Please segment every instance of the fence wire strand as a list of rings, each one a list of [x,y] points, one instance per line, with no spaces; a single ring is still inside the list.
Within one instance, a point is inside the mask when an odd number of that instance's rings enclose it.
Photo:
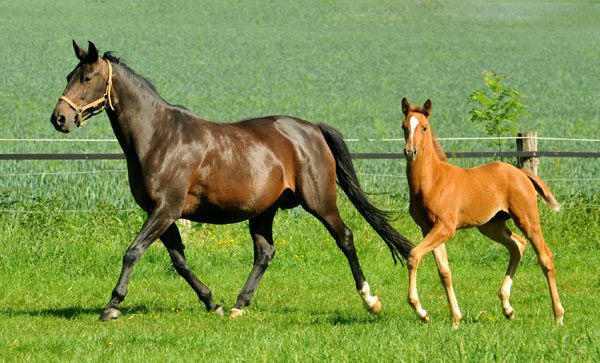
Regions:
[[[543,141],[586,142],[600,142],[600,139],[588,138],[564,138],[552,137],[511,136],[507,137],[441,137],[437,140],[444,141],[511,140],[524,139],[535,139]],[[116,173],[125,173],[128,169],[108,169],[106,170],[70,171],[38,172],[26,173],[12,173],[0,174],[0,177],[54,176],[93,175],[91,174]],[[38,138],[0,138],[0,142],[29,142],[52,143],[112,143],[119,142],[115,139],[72,139]],[[549,178],[544,181],[554,183],[565,183],[598,182],[600,178]],[[346,138],[345,142],[404,142],[404,138]],[[387,178],[406,179],[406,175],[375,173],[358,173],[359,177]],[[47,213],[47,211],[43,211],[20,209],[0,209],[0,213],[5,214],[40,214]],[[561,204],[560,206],[567,209],[576,208],[600,208],[600,204],[583,204],[568,202]],[[56,212],[73,214],[82,213],[93,213],[103,211],[100,209],[64,209]],[[127,213],[139,211],[139,208],[132,209],[127,208],[114,210],[119,213]]]

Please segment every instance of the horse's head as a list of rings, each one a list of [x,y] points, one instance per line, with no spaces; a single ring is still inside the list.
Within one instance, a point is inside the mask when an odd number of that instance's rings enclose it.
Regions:
[[[75,68],[67,77],[67,86],[56,105],[51,117],[51,122],[57,130],[66,133],[71,132],[74,124],[80,127],[96,112],[103,110],[107,102],[110,104],[110,94],[112,82],[112,68],[111,63],[99,56],[96,47],[90,41],[87,52],[78,46],[73,39],[73,45],[76,56],[79,60],[78,64]]]
[[[405,116],[402,126],[406,143],[404,151],[406,157],[409,162],[416,160],[417,156],[426,144],[428,138],[431,137],[430,130],[428,133],[429,125],[429,121],[428,119],[431,114],[432,104],[428,98],[422,107],[412,107],[406,98],[403,98],[402,103],[402,111]]]

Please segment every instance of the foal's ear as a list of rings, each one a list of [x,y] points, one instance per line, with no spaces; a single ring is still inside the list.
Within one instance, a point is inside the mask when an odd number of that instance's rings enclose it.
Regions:
[[[73,41],[73,47],[77,58],[81,61],[82,61],[86,58],[87,54],[81,47],[80,48],[74,39]]]
[[[402,100],[402,111],[405,116],[405,118],[410,110],[411,106],[407,99],[404,97]]]
[[[427,117],[429,117],[431,115],[432,107],[432,103],[430,99],[427,99],[422,108],[422,113]]]

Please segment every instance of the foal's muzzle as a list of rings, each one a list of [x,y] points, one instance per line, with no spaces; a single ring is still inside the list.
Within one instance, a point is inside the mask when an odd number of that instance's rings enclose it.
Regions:
[[[404,150],[404,151],[407,161],[413,161],[416,159],[417,155],[418,152],[416,148],[412,148],[406,147]]]

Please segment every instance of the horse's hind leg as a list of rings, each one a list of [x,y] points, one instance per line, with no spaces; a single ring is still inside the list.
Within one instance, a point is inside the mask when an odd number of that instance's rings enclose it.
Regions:
[[[445,244],[442,244],[432,251],[435,258],[440,279],[445,288],[451,314],[452,323],[454,328],[457,328],[462,317],[452,285],[452,281],[451,272],[449,267],[447,253]]]
[[[553,256],[546,244],[544,240],[538,215],[536,200],[533,199],[532,205],[526,209],[511,211],[514,220],[516,225],[525,235],[531,243],[534,250],[538,257],[538,262],[547,280],[552,301],[555,319],[558,324],[563,324],[564,310],[560,302],[555,281],[555,272]]]
[[[243,308],[250,304],[256,289],[265,271],[268,267],[275,254],[275,250],[273,246],[272,227],[273,221],[277,208],[274,206],[269,209],[259,216],[250,219],[249,223],[249,227],[254,246],[254,262],[252,270],[244,286],[238,296],[237,302],[230,312],[230,317],[237,317],[243,315]]]
[[[340,216],[335,200],[335,193],[332,201],[329,199],[330,203],[319,203],[316,209],[310,208],[307,204],[304,208],[320,220],[325,226],[336,242],[338,247],[342,250],[348,261],[354,278],[357,290],[362,299],[365,306],[370,312],[376,314],[381,311],[382,305],[377,296],[371,296],[370,291],[370,287],[362,271],[356,252],[355,246],[353,242],[353,233],[343,222]],[[322,202],[328,199],[323,198]]]
[[[215,311],[218,315],[223,315],[223,311],[222,307],[214,302],[211,297],[211,292],[206,285],[204,285],[190,269],[187,263],[184,253],[184,248],[179,231],[174,222],[160,238],[164,244],[168,251],[175,269],[181,277],[183,277],[196,293],[201,301],[205,304],[207,311]]]
[[[492,220],[486,224],[478,227],[479,231],[486,236],[491,239],[502,244],[508,249],[510,258],[508,267],[500,289],[498,294],[502,304],[503,313],[507,319],[512,320],[514,317],[514,310],[509,302],[511,288],[515,273],[522,256],[527,243],[524,239],[510,231],[506,226],[504,220]]]

